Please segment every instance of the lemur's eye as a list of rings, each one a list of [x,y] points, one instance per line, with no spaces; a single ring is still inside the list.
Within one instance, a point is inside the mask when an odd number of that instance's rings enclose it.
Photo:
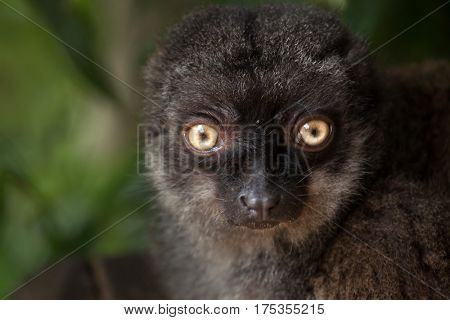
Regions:
[[[330,141],[332,132],[332,127],[329,121],[321,116],[317,118],[309,118],[305,120],[299,122],[299,124],[296,128],[296,143],[300,144],[306,151],[319,151],[326,147]]]
[[[192,126],[186,131],[185,135],[189,143],[195,150],[204,152],[213,151],[217,147],[219,138],[219,134],[217,130],[211,126],[204,124],[197,124]]]

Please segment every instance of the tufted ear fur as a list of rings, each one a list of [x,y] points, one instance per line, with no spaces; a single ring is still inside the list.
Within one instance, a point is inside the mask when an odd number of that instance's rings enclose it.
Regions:
[[[345,56],[345,62],[350,79],[358,84],[358,86],[361,95],[373,100],[371,104],[377,104],[379,99],[378,95],[379,89],[378,76],[370,53],[366,43],[356,38],[352,38],[350,41],[350,47]]]

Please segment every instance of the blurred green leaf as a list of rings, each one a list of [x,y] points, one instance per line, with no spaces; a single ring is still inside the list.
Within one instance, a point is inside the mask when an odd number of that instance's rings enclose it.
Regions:
[[[77,0],[67,1],[43,0],[37,1],[30,0],[29,3],[40,12],[43,17],[47,20],[50,26],[49,31],[56,35],[62,42],[67,52],[73,60],[80,72],[82,72],[92,84],[106,94],[114,98],[116,95],[110,83],[110,76],[108,75],[96,65],[92,62],[94,62],[102,66],[105,65],[96,52],[97,33],[96,26],[94,22],[96,20],[94,1]]]

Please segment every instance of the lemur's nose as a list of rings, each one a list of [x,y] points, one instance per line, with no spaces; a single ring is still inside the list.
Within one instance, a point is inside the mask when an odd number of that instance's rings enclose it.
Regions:
[[[272,220],[271,217],[270,211],[278,205],[280,201],[280,195],[276,194],[258,194],[254,192],[249,192],[245,194],[241,194],[239,198],[240,202],[248,211],[250,215],[250,218],[256,221],[267,221]]]

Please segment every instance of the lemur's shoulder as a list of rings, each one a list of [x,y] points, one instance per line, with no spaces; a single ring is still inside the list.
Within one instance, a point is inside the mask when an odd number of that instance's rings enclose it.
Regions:
[[[438,191],[434,192],[418,184],[399,178],[382,181],[369,193],[367,198],[358,209],[349,215],[348,219],[339,224],[339,231],[325,252],[318,274],[313,281],[316,298],[363,299],[444,299],[450,297],[450,283],[448,276],[450,269],[449,259],[450,201],[445,201]]]
[[[403,175],[424,181],[432,181],[450,187],[450,63],[446,61],[429,61],[424,63],[393,67],[385,71],[382,77],[383,81],[383,106],[381,114],[381,124],[385,133],[386,160],[386,169],[388,174]]]

